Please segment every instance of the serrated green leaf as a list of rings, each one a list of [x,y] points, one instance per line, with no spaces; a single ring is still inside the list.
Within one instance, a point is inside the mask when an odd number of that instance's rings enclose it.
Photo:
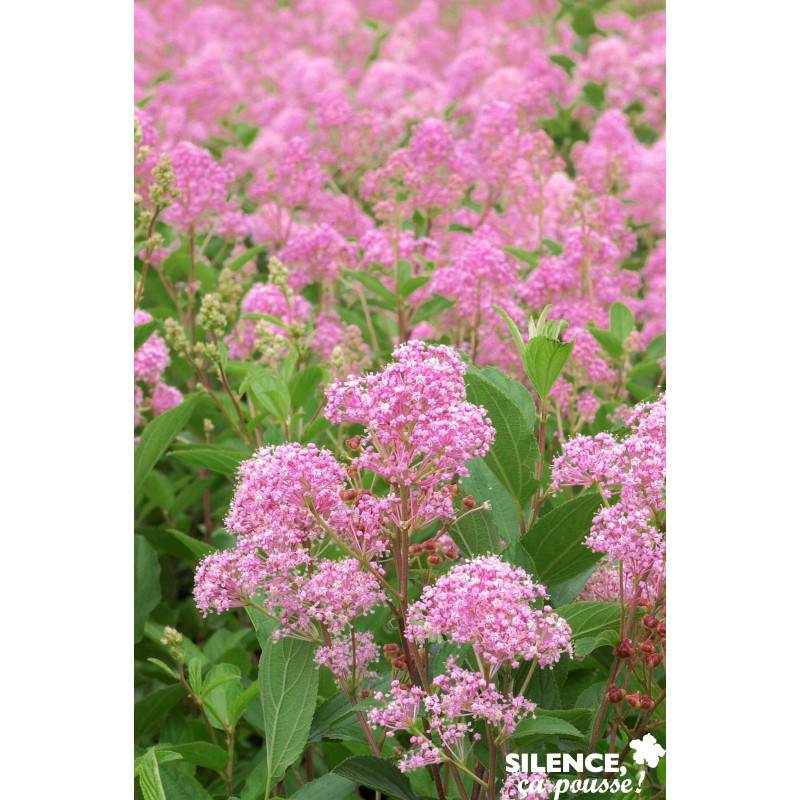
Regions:
[[[143,800],[167,800],[164,788],[162,784],[160,773],[159,764],[154,750],[151,747],[143,756],[138,769],[138,778]]]
[[[463,556],[472,557],[489,553],[498,553],[500,549],[500,536],[498,527],[491,512],[485,509],[476,509],[463,517],[451,527],[450,533]]]
[[[212,800],[211,796],[201,784],[191,775],[180,769],[177,764],[169,763],[161,767],[161,777],[167,800]]]
[[[545,716],[536,716],[538,717],[524,719],[520,722],[511,738],[516,743],[524,741],[531,745],[554,737],[561,736],[573,738],[584,738],[584,734],[566,720],[557,717]]]
[[[559,341],[542,336],[538,336],[529,340],[524,357],[526,372],[535,389],[541,398],[547,398],[553,385],[559,376],[574,346],[574,340],[568,343]]]
[[[299,757],[306,745],[314,712],[319,681],[319,672],[314,661],[315,648],[311,643],[289,638],[282,638],[270,645],[264,645],[259,665],[259,683],[266,737],[267,789],[271,789],[283,776],[286,769]]]
[[[470,495],[475,499],[478,504],[489,502],[491,506],[490,512],[496,523],[500,537],[508,544],[515,542],[520,538],[520,518],[513,499],[495,474],[491,471],[482,458],[475,458],[466,463],[471,474],[461,479],[461,498]]]
[[[291,795],[291,800],[342,800],[353,792],[355,785],[351,780],[333,773],[329,773],[317,778],[301,787],[298,791]]]
[[[590,323],[588,329],[590,333],[601,346],[612,358],[617,359],[621,357],[623,353],[623,348],[622,343],[618,337],[609,330],[601,329]]]
[[[434,294],[430,299],[422,303],[417,309],[413,317],[413,324],[419,324],[430,319],[439,313],[454,305],[455,301],[444,297],[438,294]]]
[[[182,403],[157,417],[146,426],[134,454],[134,492],[138,492],[143,486],[144,480],[175,437],[185,426],[190,418],[198,398],[196,394],[185,396]]]
[[[161,598],[160,576],[161,570],[156,552],[146,539],[140,535],[134,535],[134,642],[138,642],[142,638],[145,624],[151,612],[158,604]]]
[[[218,771],[222,771],[226,768],[228,761],[227,753],[221,748],[210,743],[202,741],[180,744],[163,743],[156,746],[158,751],[165,750],[178,754],[184,761]]]
[[[413,792],[409,779],[395,766],[385,760],[372,755],[358,755],[347,759],[336,767],[333,772],[356,783],[370,788],[396,800],[420,800],[419,796]]]
[[[602,554],[595,553],[583,544],[590,530],[593,519],[603,500],[597,492],[588,492],[562,504],[538,519],[522,539],[522,544],[535,563],[540,580],[546,585],[560,583],[580,574],[599,561]]]
[[[430,276],[426,275],[409,278],[400,285],[400,294],[403,299],[407,299],[418,289],[427,284],[430,280]]]
[[[618,629],[620,620],[620,607],[618,603],[588,601],[590,602],[577,602],[557,609],[557,613],[568,622],[572,630],[572,639],[576,640],[585,637],[595,637],[606,631]]]
[[[536,484],[533,474],[534,464],[540,457],[534,429],[526,415],[513,399],[475,368],[470,366],[466,374],[467,394],[469,401],[485,408],[496,432],[494,442],[484,458],[486,464],[498,478],[514,500],[518,508],[522,508],[535,492]]]
[[[350,278],[360,283],[376,295],[391,304],[396,303],[396,298],[394,293],[377,277],[368,273],[351,270],[344,270],[343,273],[346,277]]]
[[[321,366],[315,365],[310,365],[291,378],[289,384],[289,388],[292,408],[298,409],[301,408],[307,399],[315,391],[323,388],[323,384],[325,380],[325,371]]]

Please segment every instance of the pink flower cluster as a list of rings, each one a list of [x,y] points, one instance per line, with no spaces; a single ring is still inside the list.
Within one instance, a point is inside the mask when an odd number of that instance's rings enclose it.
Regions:
[[[592,550],[606,554],[610,565],[620,561],[624,569],[624,592],[631,597],[640,588],[645,598],[653,600],[663,586],[665,547],[663,512],[666,506],[666,396],[662,395],[656,402],[641,403],[632,409],[625,419],[632,432],[618,440],[604,432],[594,437],[578,436],[565,443],[562,455],[554,459],[552,468],[553,488],[558,491],[565,486],[596,486],[607,500],[616,498],[617,502],[601,509],[595,517],[586,543]],[[598,599],[616,599],[614,593],[619,591],[619,577],[614,577],[613,570],[606,566],[594,577],[584,594],[595,589]]]
[[[353,463],[360,468],[371,470],[395,485],[428,488],[468,473],[466,461],[486,454],[493,440],[494,431],[484,409],[467,402],[464,378],[466,367],[455,350],[446,346],[430,346],[420,341],[412,341],[395,349],[394,360],[381,373],[356,376],[332,383],[326,391],[327,403],[325,415],[333,423],[354,423],[364,426],[369,441]]]
[[[134,429],[142,424],[148,411],[155,417],[169,410],[182,402],[183,396],[177,388],[167,385],[162,379],[164,371],[170,363],[169,350],[163,338],[154,332],[134,353]],[[134,315],[134,327],[150,322],[153,318],[150,314],[140,309],[136,309]]]
[[[393,680],[390,695],[375,692],[375,699],[383,704],[368,711],[368,720],[372,725],[385,728],[387,737],[393,737],[397,731],[410,731],[410,746],[399,763],[400,770],[406,772],[431,764],[442,763],[444,755],[464,750],[465,739],[470,734],[474,740],[479,740],[482,735],[474,730],[474,721],[482,720],[494,727],[499,735],[511,736],[522,718],[533,714],[536,705],[520,696],[507,696],[501,693],[493,682],[488,681],[480,674],[457,666],[454,659],[450,658],[443,673],[432,680],[430,694],[419,688]]]
[[[552,666],[565,652],[572,656],[571,629],[565,620],[552,611],[550,606],[537,607],[538,601],[548,599],[544,587],[534,583],[528,574],[493,555],[476,558],[456,566],[438,579],[434,585],[425,587],[421,598],[409,610],[408,638],[417,642],[444,637],[455,643],[472,645],[477,655],[489,664],[494,674],[505,661],[517,667],[520,662],[536,658],[541,666]]]
[[[526,798],[533,800],[548,800],[555,787],[545,772],[525,773],[509,773],[504,783],[499,796],[499,800],[522,800]],[[519,785],[524,781],[524,789],[520,790]]]

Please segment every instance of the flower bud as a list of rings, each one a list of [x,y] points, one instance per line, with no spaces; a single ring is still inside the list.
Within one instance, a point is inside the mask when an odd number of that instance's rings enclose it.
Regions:
[[[650,669],[654,669],[658,667],[662,663],[663,659],[663,654],[655,653],[649,653],[645,656],[644,660],[647,665]]]
[[[392,751],[393,755],[398,758],[402,756],[404,752],[403,748],[400,746],[395,746]]]
[[[451,560],[456,560],[459,556],[459,550],[454,546],[449,546],[443,549],[442,553],[446,559]]]
[[[625,699],[626,695],[626,691],[624,689],[617,687],[611,687],[606,694],[606,699],[609,703],[616,704],[620,702]]]
[[[353,478],[358,476],[359,472],[358,468],[354,465],[347,466],[346,472],[347,476]]]
[[[406,660],[404,656],[400,656],[392,659],[392,665],[394,669],[402,671],[407,669],[407,664]]]
[[[424,549],[428,552],[432,553],[437,550],[437,545],[436,541],[432,539],[428,539],[422,545]]]
[[[625,639],[615,648],[613,652],[615,656],[621,659],[626,659],[632,657],[635,652],[633,645],[630,639]]]
[[[415,543],[410,545],[409,550],[412,555],[418,555],[422,553],[424,549],[422,544]]]
[[[442,557],[434,553],[428,556],[427,563],[431,566],[437,566],[442,563]]]
[[[658,633],[663,637],[667,636],[666,635],[666,622],[662,622],[659,626],[658,629]]]
[[[632,707],[636,708],[640,708],[642,700],[640,693],[638,691],[627,695],[627,701]]]
[[[349,504],[353,502],[357,499],[358,495],[358,491],[351,489],[348,489],[340,491],[340,497],[344,502]]]
[[[639,645],[639,649],[644,653],[651,654],[655,652],[655,648],[654,644],[650,641],[644,641]]]
[[[460,490],[459,486],[455,484],[452,484],[443,488],[450,493],[451,498],[456,498],[460,494]]]
[[[462,506],[468,509],[472,509],[476,508],[477,504],[473,497],[469,495],[462,500]]]
[[[361,438],[360,434],[346,440],[346,446],[350,449],[355,450],[359,450],[361,446]]]
[[[652,630],[657,628],[659,624],[659,620],[655,616],[651,615],[645,615],[642,619],[642,624],[647,628]]]
[[[370,697],[372,693],[368,690],[360,691],[360,695],[361,699],[366,699]]]
[[[639,702],[639,708],[646,711],[652,710],[655,706],[654,700],[648,697],[642,697]]]

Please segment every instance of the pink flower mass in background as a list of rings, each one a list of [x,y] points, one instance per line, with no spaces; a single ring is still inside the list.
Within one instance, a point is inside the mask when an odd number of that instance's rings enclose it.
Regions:
[[[502,800],[525,796],[503,760],[509,751],[616,752],[631,765],[630,741],[651,732],[665,743],[666,565],[666,352],[665,14],[660,3],[643,0],[486,0],[479,2],[380,0],[146,0],[135,3],[134,316],[137,602],[137,779],[144,798],[370,797]],[[643,799],[664,796],[664,774],[651,768],[640,788]],[[550,778],[538,773],[539,785],[530,797],[553,797]]]

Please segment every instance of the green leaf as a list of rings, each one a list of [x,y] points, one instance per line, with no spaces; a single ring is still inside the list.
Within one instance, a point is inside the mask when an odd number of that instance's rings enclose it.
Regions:
[[[177,764],[170,763],[161,767],[161,777],[167,800],[212,800],[211,796],[194,777],[180,769]]]
[[[344,270],[342,274],[360,283],[374,293],[374,294],[392,304],[396,303],[396,297],[394,293],[384,285],[384,283],[377,277],[368,273],[361,272],[350,270]]]
[[[151,729],[157,722],[165,717],[168,711],[178,703],[187,694],[181,684],[177,683],[154,691],[135,703],[134,708],[134,739],[138,739],[141,735]]]
[[[209,445],[193,444],[191,445],[181,445],[170,451],[168,455],[186,463],[194,465],[227,475],[235,475],[242,460],[250,456],[235,449],[213,444]]]
[[[620,302],[615,302],[611,307],[609,314],[610,325],[610,329],[620,342],[624,342],[631,333],[634,327],[634,316],[628,306]]]
[[[174,542],[181,550],[186,552],[193,561],[197,561],[213,552],[215,548],[186,534],[174,529],[167,529],[163,532],[171,538]]]
[[[496,523],[500,537],[508,544],[515,542],[520,538],[520,518],[513,499],[482,458],[473,458],[467,464],[470,474],[461,480],[461,497],[471,495],[479,505],[488,501],[491,506],[490,512]]]
[[[525,359],[526,347],[519,329],[517,325],[503,309],[497,306],[491,306],[504,320],[514,340],[524,365]]]
[[[372,755],[358,755],[347,759],[336,767],[333,772],[356,783],[372,789],[397,800],[421,800],[413,791],[409,779],[396,767],[387,761]]]
[[[227,264],[227,267],[234,272],[238,270],[252,259],[262,252],[268,247],[268,243],[263,243],[250,248]]]
[[[522,720],[510,738],[516,741],[525,740],[527,744],[535,744],[550,738],[558,736],[565,736],[573,738],[583,738],[584,734],[566,720],[556,717],[538,716],[534,718],[529,718]]]
[[[134,642],[140,641],[144,631],[144,627],[152,610],[157,606],[161,599],[160,576],[161,570],[156,552],[146,539],[140,535],[134,535]]]
[[[574,340],[567,343],[542,336],[538,336],[529,340],[525,353],[524,360],[526,371],[537,393],[542,398],[547,398],[553,385],[560,374],[574,346]]]
[[[154,749],[150,747],[144,755],[140,764],[138,774],[139,785],[142,793],[143,800],[167,800],[164,788],[161,779],[159,765]]]
[[[516,258],[523,263],[535,268],[539,266],[539,256],[538,252],[510,246],[502,248],[508,253]]]
[[[286,421],[290,415],[291,399],[288,388],[281,380],[266,369],[262,369],[248,375],[244,382],[240,392],[246,391],[252,395],[257,404],[269,412],[281,422]]]
[[[453,525],[450,531],[453,539],[461,552],[462,556],[472,557],[489,553],[498,553],[500,549],[500,536],[498,527],[491,512],[485,509],[476,509],[463,517]]]
[[[452,232],[459,232],[466,233],[470,234],[474,232],[474,228],[469,226],[458,223],[450,223],[448,230]]]
[[[563,54],[554,54],[549,57],[551,62],[552,62],[563,68],[570,78],[572,77],[572,73],[576,65],[576,62],[568,56]]]
[[[291,800],[344,800],[355,788],[354,783],[350,780],[333,773],[328,773],[307,783],[291,796]]]
[[[593,324],[589,322],[588,330],[595,339],[601,346],[612,358],[617,359],[621,357],[623,353],[623,347],[621,341],[612,331],[598,328]]]
[[[241,717],[245,712],[250,704],[259,694],[259,687],[257,682],[253,682],[246,690],[236,697],[229,709],[230,719],[231,725],[236,725]]]
[[[522,541],[523,546],[533,559],[540,579],[545,585],[558,584],[578,575],[598,562],[602,556],[585,546],[584,541],[591,528],[592,521],[602,502],[601,496],[595,492],[588,492],[562,504],[540,518],[528,531]]]
[[[146,426],[134,454],[134,492],[138,492],[142,488],[145,478],[175,437],[186,425],[190,418],[198,398],[197,393],[185,397],[182,403],[157,417]]]
[[[134,326],[134,351],[136,352],[150,337],[158,329],[159,323],[155,320],[148,321],[149,322]]]
[[[240,684],[241,670],[233,664],[225,663],[213,665],[205,677],[201,692],[196,692],[202,695],[211,722],[214,727],[222,730],[230,726],[232,717],[231,708],[243,691]]]
[[[259,664],[259,682],[266,737],[267,790],[271,789],[283,776],[287,768],[299,757],[306,745],[314,712],[319,682],[319,672],[314,661],[315,648],[311,643],[289,638],[282,638],[270,645],[264,645]]]
[[[605,89],[602,85],[592,81],[590,81],[583,85],[583,96],[588,104],[597,110],[601,110],[605,101]]]
[[[162,509],[169,510],[175,498],[172,483],[166,476],[158,472],[151,472],[144,481],[144,491],[146,496],[157,506]]]
[[[438,294],[434,294],[430,299],[422,303],[417,309],[413,317],[413,322],[415,325],[428,320],[437,314],[454,305],[455,301],[444,297]]]
[[[164,749],[179,755],[187,762],[218,771],[224,771],[228,762],[227,753],[221,748],[210,743],[202,741],[197,741],[183,744],[160,744],[156,746],[159,750]]]
[[[589,601],[591,602],[578,602],[556,609],[557,613],[567,621],[572,630],[572,639],[576,640],[585,637],[595,637],[604,632],[618,628],[620,620],[620,607],[618,603]]]
[[[572,11],[572,28],[578,36],[585,38],[598,31],[595,21],[593,13],[589,8],[582,6]]]
[[[494,442],[484,458],[487,465],[498,478],[521,509],[532,496],[537,486],[532,472],[534,464],[540,457],[534,429],[529,420],[512,398],[474,367],[470,367],[466,374],[467,394],[469,401],[485,408],[496,432]]]
[[[430,276],[426,275],[409,278],[400,285],[400,294],[403,299],[407,299],[418,289],[427,284],[430,280]]]
[[[322,389],[325,381],[326,373],[322,367],[317,365],[310,365],[297,374],[293,376],[289,383],[289,388],[292,408],[298,409],[302,407],[305,402],[312,394],[315,390]]]

